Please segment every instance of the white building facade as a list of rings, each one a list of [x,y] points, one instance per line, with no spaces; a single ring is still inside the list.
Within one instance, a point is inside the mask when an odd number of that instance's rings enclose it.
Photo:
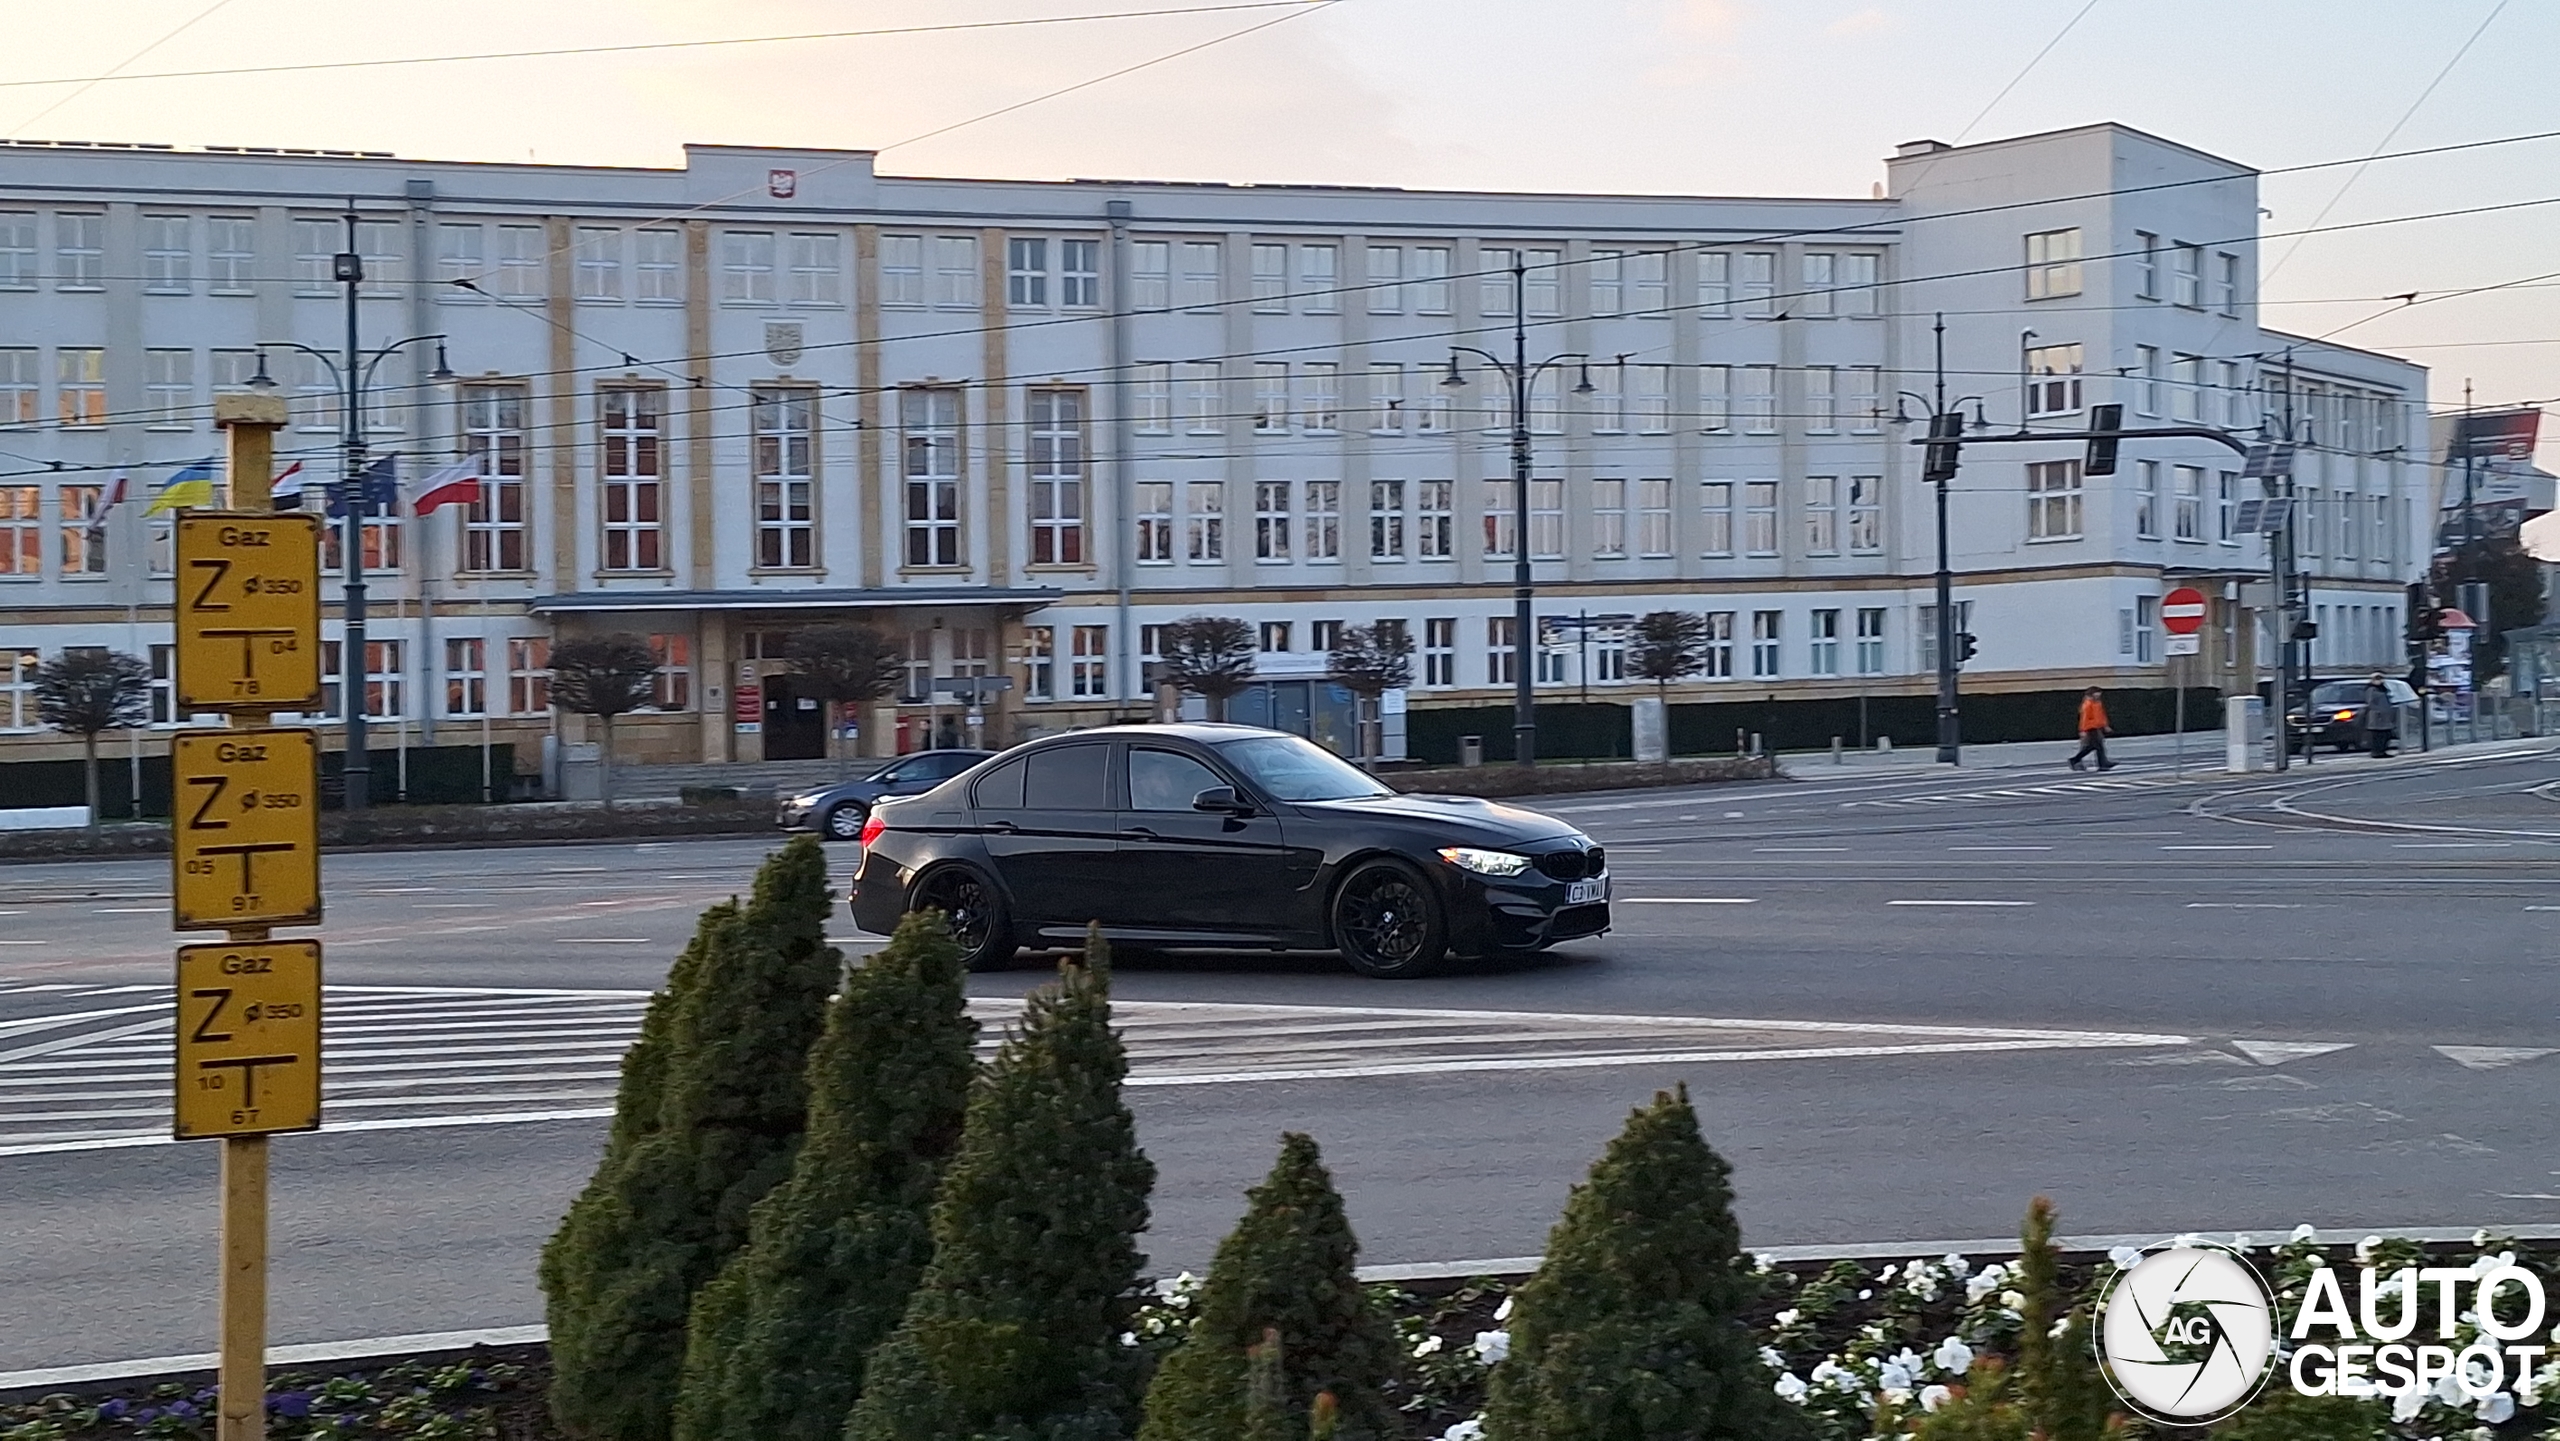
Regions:
[[[2123,402],[2128,425],[2291,426],[2301,440],[2302,555],[2324,623],[2314,664],[2366,667],[2398,656],[2400,586],[2423,562],[2425,372],[2407,362],[2261,329],[2253,171],[2116,125],[1969,146],[1905,145],[1873,199],[1737,199],[889,177],[863,152],[690,147],[681,171],[436,163],[367,155],[0,144],[0,761],[68,753],[33,718],[32,665],[72,645],[169,654],[167,522],[140,503],[178,466],[220,451],[211,398],[267,370],[295,407],[280,453],[335,481],[339,416],[329,370],[293,345],[338,353],[346,320],[330,263],[356,213],[362,346],[438,336],[458,381],[430,385],[436,341],[402,347],[375,368],[367,440],[413,475],[460,454],[482,462],[478,502],[368,524],[373,607],[363,703],[411,744],[553,734],[542,663],[555,636],[627,630],[661,653],[660,709],[619,727],[633,758],[719,762],[815,753],[814,717],[779,658],[794,627],[852,621],[907,639],[909,694],[862,719],[866,752],[915,747],[956,710],[929,682],[953,674],[1012,677],[980,732],[991,743],[1147,711],[1154,627],[1203,612],[1248,620],[1276,678],[1315,676],[1339,626],[1400,623],[1416,645],[1409,722],[1421,736],[1430,711],[1506,705],[1517,665],[1555,702],[1630,694],[1621,634],[1548,633],[1544,618],[1703,611],[1717,638],[1706,671],[1673,687],[1674,703],[1921,698],[1934,685],[1934,521],[1911,422],[1936,395],[1941,317],[1946,395],[1998,431],[2082,428],[2090,404]],[[2215,598],[2206,648],[2177,680],[2244,691],[2264,666],[2247,578],[2265,573],[2264,544],[2234,530],[2239,464],[2211,441],[2128,442],[2118,475],[2082,476],[2078,442],[1969,447],[1951,499],[1952,556],[1971,696],[2167,685],[2158,596],[2188,582]],[[1525,517],[1512,508],[1507,385],[1452,345],[1507,351],[1518,318],[1533,361],[1562,353],[1529,399],[1535,473]],[[1536,564],[1542,643],[1514,634],[1509,580],[1519,544]],[[96,516],[119,472],[140,499]]]

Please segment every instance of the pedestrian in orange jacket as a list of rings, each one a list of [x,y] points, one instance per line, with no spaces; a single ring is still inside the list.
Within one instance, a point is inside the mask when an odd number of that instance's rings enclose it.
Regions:
[[[2104,742],[2110,728],[2108,717],[2102,702],[2100,689],[2094,686],[2087,689],[2079,706],[2078,723],[2081,744],[2068,763],[2074,772],[2084,769],[2083,760],[2094,754],[2098,769],[2102,771],[2111,770],[2115,764],[2107,757]]]

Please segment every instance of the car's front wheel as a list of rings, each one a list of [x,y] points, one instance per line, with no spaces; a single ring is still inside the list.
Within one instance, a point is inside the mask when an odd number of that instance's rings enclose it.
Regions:
[[[867,810],[854,803],[840,803],[826,811],[821,826],[822,833],[828,840],[850,841],[858,838],[867,817]]]
[[[1446,953],[1447,927],[1441,906],[1425,879],[1403,861],[1382,858],[1366,861],[1347,875],[1335,893],[1331,909],[1332,936],[1348,964],[1358,973],[1375,978],[1404,979],[1428,975],[1438,968]]]
[[[950,865],[929,873],[913,892],[910,910],[942,910],[962,951],[965,967],[971,971],[995,970],[1010,962],[1017,949],[1002,897],[985,875],[965,865]]]

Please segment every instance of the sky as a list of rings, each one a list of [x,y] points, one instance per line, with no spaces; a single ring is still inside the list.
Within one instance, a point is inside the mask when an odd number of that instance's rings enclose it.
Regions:
[[[2560,129],[2547,57],[2560,51],[2560,3],[2545,0],[1550,0],[1299,0],[1228,10],[1229,0],[446,0],[431,7],[360,6],[321,0],[98,0],[42,7],[18,0],[0,70],[0,136],[369,149],[427,158],[676,166],[685,141],[879,149],[883,173],[1049,178],[1098,177],[1509,189],[1854,196],[1868,193],[1893,145],[1909,139],[1979,140],[2114,119],[2264,169]],[[2560,203],[2416,222],[2398,216],[2560,197],[2560,138],[2265,179],[2269,230],[2358,225],[2265,247],[2266,324],[2401,354],[2432,367],[2436,404],[2459,406],[2466,379],[2483,406],[2560,399],[2560,279],[2410,305],[2387,298],[2525,281],[2560,267]],[[78,83],[86,77],[847,31],[1171,8],[1201,13],[625,53]]]

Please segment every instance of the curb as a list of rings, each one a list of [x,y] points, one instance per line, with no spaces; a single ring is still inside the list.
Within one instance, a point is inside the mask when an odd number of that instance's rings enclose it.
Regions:
[[[345,1362],[390,1363],[485,1348],[547,1344],[547,1326],[524,1326],[375,1337],[269,1348],[269,1369]],[[161,1381],[214,1373],[217,1357],[204,1353],[0,1373],[0,1400],[23,1399],[52,1390],[122,1382]],[[1777,1264],[1938,1257],[1954,1254],[1975,1258],[2015,1256],[2018,1248],[2014,1237],[1985,1239],[1746,1247],[1750,1253]],[[1519,1256],[1360,1267],[1356,1275],[1367,1282],[1400,1283],[1525,1277],[1539,1268],[1540,1256]],[[2375,1235],[2430,1244],[2467,1244],[2483,1227],[2323,1227],[2324,1245],[2353,1244],[2342,1238]],[[2120,1247],[2149,1248],[2171,1239],[2160,1232],[2056,1237],[2057,1246],[2067,1260],[2089,1261]],[[2560,1240],[2560,1228],[2523,1228],[2493,1232],[2518,1241]],[[2221,1233],[2254,1247],[2281,1243],[2290,1231]]]

